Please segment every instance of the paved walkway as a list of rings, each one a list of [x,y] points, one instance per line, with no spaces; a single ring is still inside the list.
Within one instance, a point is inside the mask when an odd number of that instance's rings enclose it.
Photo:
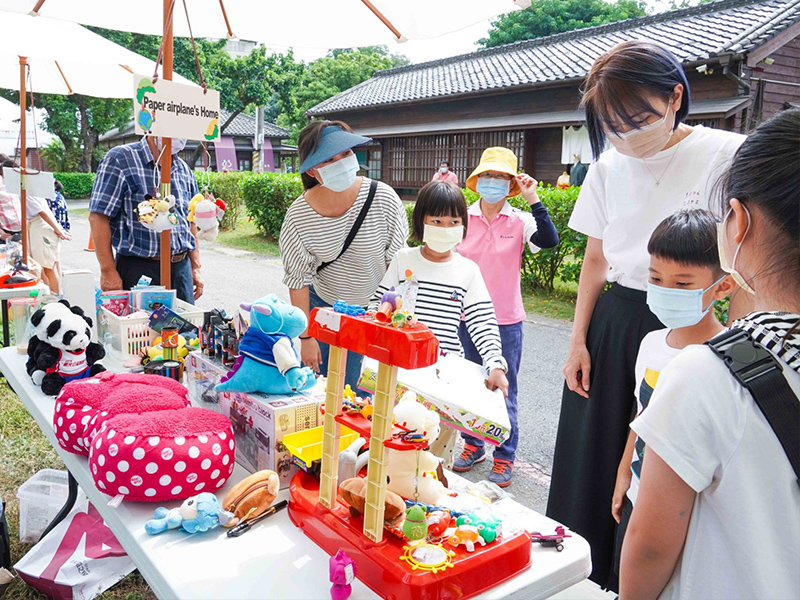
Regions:
[[[525,339],[519,384],[521,437],[517,458],[514,483],[507,489],[522,503],[543,512],[545,507],[563,382],[561,367],[567,352],[571,324],[530,314],[524,326]],[[221,307],[231,313],[239,302],[252,300],[269,293],[275,293],[288,302],[288,290],[282,283],[282,268],[279,259],[224,247],[214,243],[201,242],[201,258],[205,292],[197,304],[203,308]],[[94,254],[84,251],[89,239],[88,219],[84,216],[71,216],[73,241],[62,244],[62,261],[64,269],[88,269],[94,272],[99,283],[99,270]],[[491,469],[491,461],[484,461],[469,475],[470,479],[487,476]]]

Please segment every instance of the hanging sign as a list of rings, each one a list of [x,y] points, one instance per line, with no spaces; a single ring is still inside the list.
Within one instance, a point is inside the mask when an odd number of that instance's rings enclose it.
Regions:
[[[156,136],[188,139],[202,141],[215,141],[219,139],[220,115],[219,91],[208,89],[206,94],[202,88],[159,79],[154,83],[151,77],[134,73],[134,102],[135,130],[138,135],[150,134]]]
[[[44,198],[54,198],[54,177],[52,173],[46,172],[36,172],[25,174],[25,188],[28,195]],[[19,195],[21,190],[21,175],[18,169],[3,167],[2,173],[6,187],[6,191],[11,194]]]

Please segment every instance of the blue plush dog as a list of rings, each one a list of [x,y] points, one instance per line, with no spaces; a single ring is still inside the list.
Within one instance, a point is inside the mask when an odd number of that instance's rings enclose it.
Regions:
[[[220,525],[224,525],[234,517],[233,513],[223,510],[214,494],[210,493],[201,493],[196,496],[186,499],[179,508],[169,510],[164,507],[158,507],[154,513],[155,519],[148,521],[145,525],[146,532],[151,535],[156,535],[170,529],[180,528],[190,534],[207,531]]]
[[[231,372],[216,385],[216,390],[226,392],[262,392],[268,394],[286,394],[313,387],[315,380],[313,371],[307,367],[302,367],[291,340],[307,328],[307,319],[302,310],[279,300],[273,293],[258,300],[251,305],[243,304],[239,308],[249,311],[250,325],[239,345],[239,357]]]

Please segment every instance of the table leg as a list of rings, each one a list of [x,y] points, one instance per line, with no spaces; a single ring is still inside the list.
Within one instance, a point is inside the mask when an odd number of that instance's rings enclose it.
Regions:
[[[1,303],[2,307],[2,317],[3,339],[3,347],[8,347],[10,343],[8,312],[9,308],[8,301],[9,300],[3,299]]]
[[[70,472],[68,470],[68,497],[65,503],[59,512],[45,530],[40,539],[44,537],[62,521],[63,521],[74,507],[78,494],[78,484]]]

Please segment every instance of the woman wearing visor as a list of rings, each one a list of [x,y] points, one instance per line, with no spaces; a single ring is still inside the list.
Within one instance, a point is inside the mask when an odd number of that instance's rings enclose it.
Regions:
[[[603,587],[618,588],[612,569],[615,523],[607,508],[614,491],[616,467],[624,449],[628,427],[634,411],[635,359],[644,335],[663,326],[645,304],[649,262],[647,243],[654,229],[664,218],[681,209],[708,208],[713,185],[730,164],[733,156],[745,137],[734,133],[684,123],[689,111],[690,91],[681,62],[665,48],[651,42],[633,41],[617,45],[595,62],[586,80],[583,101],[595,163],[589,170],[568,225],[589,237],[581,273],[569,353],[563,371],[566,379],[559,423],[547,515],[580,533],[591,544],[593,572],[590,578]],[[612,147],[603,153],[606,138]]]
[[[345,123],[338,121],[315,121],[306,126],[299,135],[298,149],[301,162],[300,171],[305,191],[288,209],[280,234],[280,250],[285,273],[283,281],[289,287],[291,303],[309,314],[314,307],[330,306],[337,300],[364,307],[378,286],[395,253],[407,243],[408,225],[404,207],[396,193],[387,184],[357,176],[359,164],[353,149],[372,140],[355,134]],[[323,375],[327,374],[328,346],[310,337],[307,331],[301,334],[301,357],[304,364]],[[361,356],[348,351],[345,382],[355,389],[360,374]]]

